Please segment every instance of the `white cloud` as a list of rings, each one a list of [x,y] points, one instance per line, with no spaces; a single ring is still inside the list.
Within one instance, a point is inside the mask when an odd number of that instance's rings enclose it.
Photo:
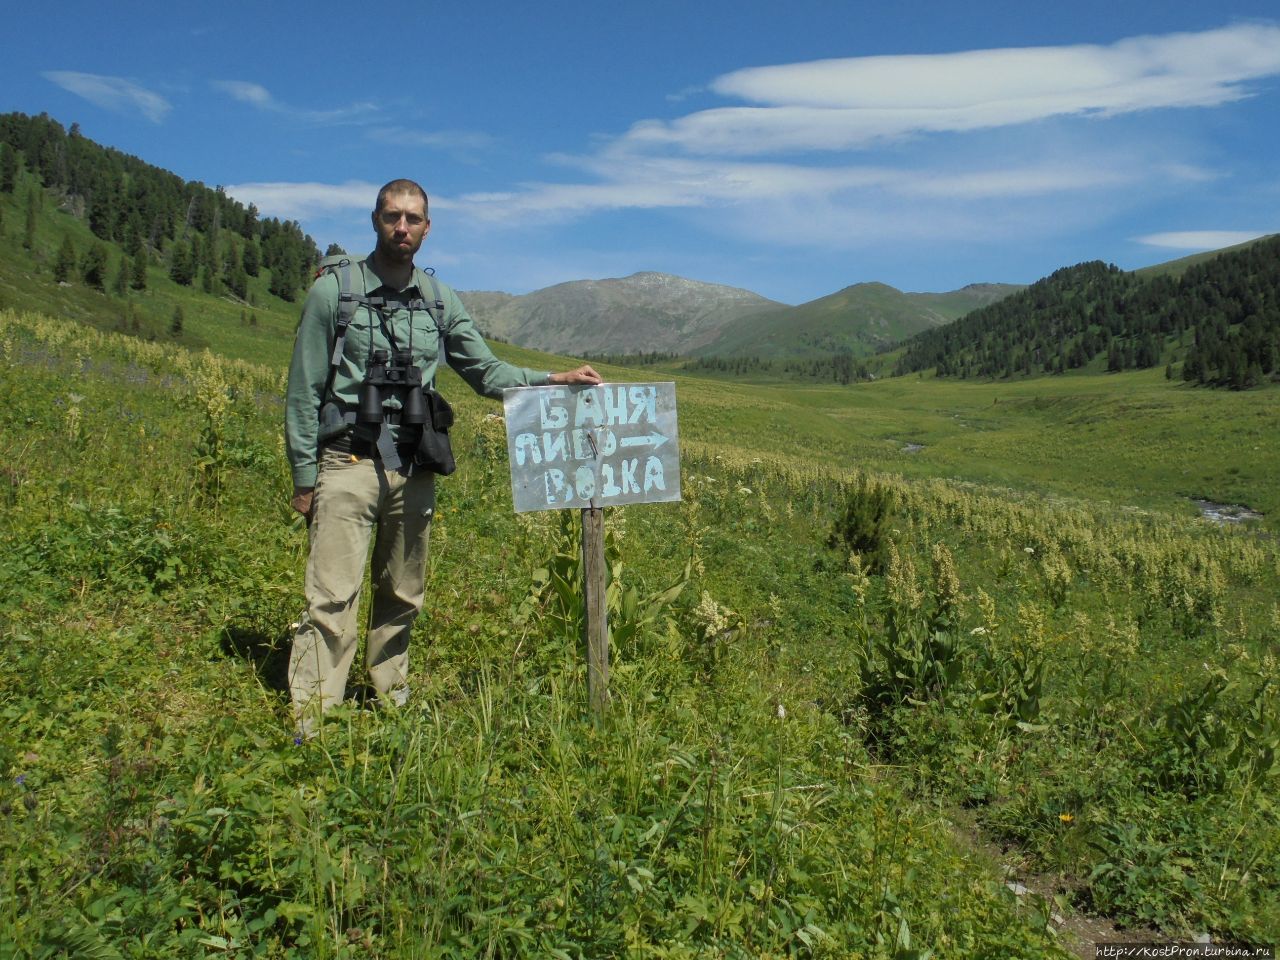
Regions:
[[[560,168],[563,182],[529,181],[432,200],[432,209],[453,211],[450,220],[466,229],[533,228],[617,210],[666,209],[726,237],[767,236],[770,242],[799,248],[870,249],[893,240],[918,244],[964,241],[1010,243],[1098,224],[1129,208],[1229,175],[1197,162],[1215,155],[1186,134],[1150,136],[1151,123],[1139,134],[1123,118],[1138,111],[1223,105],[1254,95],[1253,82],[1280,74],[1280,26],[1244,24],[1201,33],[1132,38],[1103,46],[972,51],[945,55],[856,58],[734,71],[715,80],[708,92],[744,101],[667,120],[645,120],[582,155],[553,155],[542,159]],[[317,216],[365,217],[378,185],[352,182],[343,185],[259,183],[227,188],[269,214],[296,219]],[[369,139],[440,149],[488,147],[485,134],[374,125]],[[1190,233],[1151,235],[1140,242],[1205,250],[1256,235],[1226,234],[1208,241]],[[264,87],[228,80],[222,90],[261,109],[285,111]],[[1111,119],[1109,123],[1045,123],[1069,115]],[[926,134],[983,131],[982,136],[935,138]]]
[[[227,93],[237,100],[267,109],[283,109],[272,97],[268,90],[260,85],[252,82],[227,80],[229,81],[213,81],[213,86]]]
[[[225,186],[226,193],[244,204],[252,203],[265,215],[286,219],[301,220],[355,210],[366,212],[371,210],[382,185],[354,180],[341,184],[270,182],[254,182]]]
[[[102,108],[118,112],[137,111],[154,123],[161,123],[171,108],[171,104],[163,97],[125,78],[70,71],[45,71],[42,76],[66,90]]]
[[[714,108],[669,121],[650,120],[634,124],[624,140],[637,148],[676,147],[692,153],[746,155],[799,150],[850,150],[917,134],[970,131],[1025,124],[1054,117],[1077,115],[1108,117],[1145,110],[1216,106],[1252,95],[1248,82],[1280,74],[1280,25],[1241,24],[1203,32],[1129,38],[1107,46],[1077,46],[968,51],[950,54],[863,57],[744,69],[716,78],[712,90],[755,105]]]
[[[1239,244],[1268,235],[1265,231],[1198,230],[1200,231],[1177,231],[1151,234],[1135,238],[1137,242],[1150,246],[1186,250],[1211,250]]]
[[[287,116],[300,121],[319,124],[362,123],[374,122],[380,116],[380,108],[375,104],[367,101],[357,102],[346,106],[323,110],[296,107],[278,100],[262,85],[248,81],[238,80],[215,80],[210,83],[215,88],[229,95],[236,100],[261,110]]]
[[[1026,125],[1066,115],[1114,118],[1143,109],[1217,106],[1252,95],[1246,82],[1280,74],[1280,26],[1241,24],[1200,33],[1131,38],[1110,45],[972,51],[941,55],[854,58],[739,70],[714,80],[711,90],[750,103],[701,111],[671,120],[644,120],[588,156],[553,156],[546,159],[583,172],[583,183],[524,183],[516,189],[459,196],[456,201],[468,216],[485,222],[519,224],[627,208],[726,208],[767,201],[796,208],[824,199],[840,211],[854,193],[874,194],[878,212],[894,197],[915,216],[929,216],[927,205],[1010,203],[1083,192],[1156,191],[1217,178],[1220,174],[1169,155],[1161,146],[1126,142],[1123,128],[1108,129],[1103,143],[1090,146],[1059,127],[1052,138]],[[1003,127],[1006,149],[987,147],[964,160],[954,148],[895,152],[891,165],[851,162],[855,153],[867,154],[888,141],[931,132],[991,131]],[[845,152],[845,162],[816,162],[815,152]],[[786,162],[762,162],[749,157],[787,153]]]
[[[513,191],[475,193],[458,196],[453,205],[467,217],[495,223],[545,222],[547,218],[562,219],[617,209],[738,207],[761,203],[817,203],[853,193],[873,193],[883,199],[965,202],[1046,196],[1134,185],[1145,175],[1121,160],[1095,156],[1075,163],[1027,163],[972,170],[854,165],[817,167],[801,163],[751,163],[698,158],[631,157],[625,164],[601,157],[572,160],[572,164],[599,178],[593,183],[528,183]],[[1171,170],[1170,178],[1190,176],[1190,170]]]

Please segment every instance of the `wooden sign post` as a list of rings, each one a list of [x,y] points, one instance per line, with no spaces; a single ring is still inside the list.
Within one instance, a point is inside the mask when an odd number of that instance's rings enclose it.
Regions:
[[[609,636],[606,599],[607,583],[603,514],[603,508],[589,506],[581,511],[587,665],[588,696],[592,710],[598,714],[604,713],[609,701],[608,685],[609,677]]]
[[[589,700],[595,713],[602,713],[608,705],[609,643],[606,594],[608,586],[604,539],[603,507],[680,500],[679,452],[674,383],[643,383],[515,388],[504,391],[504,406],[515,512],[572,508],[581,509],[585,615]]]

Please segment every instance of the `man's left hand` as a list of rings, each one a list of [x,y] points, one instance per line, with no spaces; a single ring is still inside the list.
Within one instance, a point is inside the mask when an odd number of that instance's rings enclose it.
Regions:
[[[551,373],[548,379],[548,383],[557,385],[568,384],[599,384],[603,382],[603,378],[587,363],[573,370]]]

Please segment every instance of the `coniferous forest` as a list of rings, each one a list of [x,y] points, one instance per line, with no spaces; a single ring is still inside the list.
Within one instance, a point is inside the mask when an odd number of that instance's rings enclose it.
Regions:
[[[129,279],[135,290],[146,283],[147,264],[163,264],[171,280],[183,286],[198,286],[206,293],[226,293],[245,300],[249,278],[267,272],[269,293],[288,301],[294,300],[312,276],[320,255],[315,243],[296,222],[260,217],[254,205],[244,206],[222,190],[184,179],[115,149],[104,147],[83,136],[74,122],[68,130],[45,114],[33,117],[18,113],[0,114],[0,192],[14,193],[20,166],[37,176],[42,187],[60,197],[63,208],[86,222],[95,237],[105,244],[117,244],[134,265]],[[83,255],[90,264],[106,257],[105,247],[94,247]],[[97,275],[81,266],[81,274]]]
[[[1062,269],[1001,302],[976,310],[950,325],[923,333],[909,341],[894,373],[899,374],[935,369],[939,377],[996,378],[1064,373],[1097,363],[1110,372],[1166,365],[1167,374],[1194,383],[1242,390],[1280,376],[1280,236],[1272,236],[1243,249],[1231,251],[1188,268],[1179,278],[1164,274],[1147,277],[1096,261]]]

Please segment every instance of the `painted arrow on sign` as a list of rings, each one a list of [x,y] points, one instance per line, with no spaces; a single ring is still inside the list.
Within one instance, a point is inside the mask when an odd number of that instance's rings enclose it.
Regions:
[[[621,438],[618,442],[621,447],[630,447],[650,445],[655,449],[662,446],[670,439],[662,434],[652,433],[654,434],[626,437]]]

